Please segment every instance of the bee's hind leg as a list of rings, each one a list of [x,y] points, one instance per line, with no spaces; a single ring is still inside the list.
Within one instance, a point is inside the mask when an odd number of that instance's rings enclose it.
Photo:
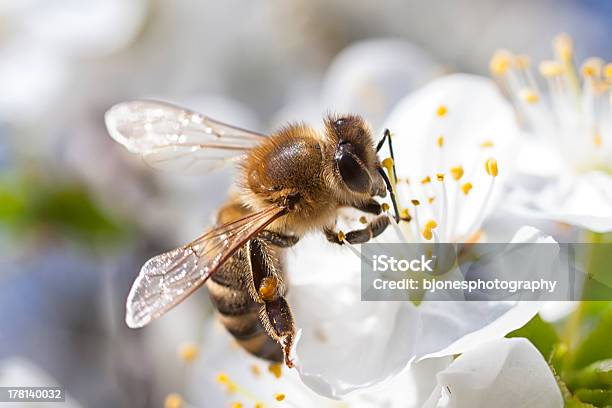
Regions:
[[[331,229],[325,229],[324,232],[328,241],[342,245],[346,241],[352,244],[358,244],[367,242],[381,234],[386,229],[390,222],[387,215],[383,215],[372,220],[364,229],[353,230],[346,233],[338,232]]]
[[[295,335],[295,327],[292,313],[289,305],[284,297],[280,296],[273,301],[266,301],[262,310],[262,321],[267,332],[279,343],[282,348],[285,363],[289,368],[293,367],[293,362],[291,354]]]

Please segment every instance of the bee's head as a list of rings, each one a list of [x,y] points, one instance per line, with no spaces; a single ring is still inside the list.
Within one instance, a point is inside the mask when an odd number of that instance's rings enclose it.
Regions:
[[[342,116],[330,116],[325,120],[326,134],[333,148],[334,172],[345,187],[353,193],[384,197],[386,193],[384,181],[377,170],[380,164],[375,151],[370,129],[361,117],[354,115],[344,115]]]

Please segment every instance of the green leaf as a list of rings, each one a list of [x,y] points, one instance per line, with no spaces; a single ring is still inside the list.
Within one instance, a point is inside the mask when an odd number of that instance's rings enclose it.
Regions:
[[[594,406],[594,405],[580,401],[576,396],[572,397],[572,398],[565,400],[565,408],[598,408]]]
[[[583,368],[599,360],[604,360],[612,358],[612,349],[610,336],[612,332],[612,310],[607,310],[596,324],[592,331],[589,332],[584,339],[575,350],[573,360],[573,368]]]
[[[10,173],[0,174],[0,228],[5,228],[17,238],[28,238],[42,236],[68,238],[91,247],[113,245],[125,238],[130,226],[115,220],[100,207],[84,185],[78,182],[62,180],[48,174],[28,173],[22,175]]]
[[[612,389],[612,359],[607,359],[596,362],[572,374],[567,381],[568,385],[573,389],[586,388],[590,388],[594,389],[597,388]]]
[[[608,390],[598,389],[580,389],[573,395],[581,401],[590,404],[594,405],[598,407],[604,407],[612,405],[612,391]]]
[[[515,337],[524,337],[531,341],[544,357],[547,362],[551,355],[555,346],[559,342],[559,338],[553,326],[549,323],[544,321],[538,314],[532,318],[529,322],[522,327],[510,333],[506,337],[510,338]]]

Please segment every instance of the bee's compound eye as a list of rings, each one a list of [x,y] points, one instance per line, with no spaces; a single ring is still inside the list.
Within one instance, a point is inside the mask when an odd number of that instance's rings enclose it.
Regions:
[[[365,165],[356,153],[355,147],[350,142],[343,142],[338,145],[335,156],[335,159],[338,170],[344,182],[350,190],[361,193],[365,193],[370,191],[371,183],[371,178]]]

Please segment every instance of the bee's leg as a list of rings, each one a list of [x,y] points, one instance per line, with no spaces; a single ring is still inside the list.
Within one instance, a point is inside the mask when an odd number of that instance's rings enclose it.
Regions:
[[[369,213],[372,214],[377,215],[381,214],[382,210],[382,205],[378,202],[372,198],[369,201],[364,204],[357,206],[353,207],[363,212]]]
[[[281,345],[285,362],[289,368],[293,367],[293,362],[291,356],[291,352],[295,335],[295,327],[292,312],[285,298],[280,296],[274,300],[265,302],[260,316],[267,333]]]
[[[290,247],[296,244],[299,240],[298,236],[289,235],[285,235],[280,233],[268,230],[262,230],[257,236],[262,239],[275,246],[283,248]]]
[[[364,243],[381,234],[386,229],[389,224],[389,220],[388,216],[384,215],[376,218],[369,223],[368,223],[366,227],[362,229],[350,231],[346,233],[338,232],[328,229],[324,230],[326,237],[330,242],[342,245],[344,241],[354,244]]]
[[[255,301],[260,304],[259,317],[266,332],[272,339],[280,344],[285,362],[288,367],[294,366],[290,354],[295,334],[295,328],[292,314],[289,306],[284,297],[288,287],[283,283],[281,266],[273,255],[269,253],[270,247],[259,237],[247,242],[247,249],[249,254],[250,274],[248,283],[249,289]]]

